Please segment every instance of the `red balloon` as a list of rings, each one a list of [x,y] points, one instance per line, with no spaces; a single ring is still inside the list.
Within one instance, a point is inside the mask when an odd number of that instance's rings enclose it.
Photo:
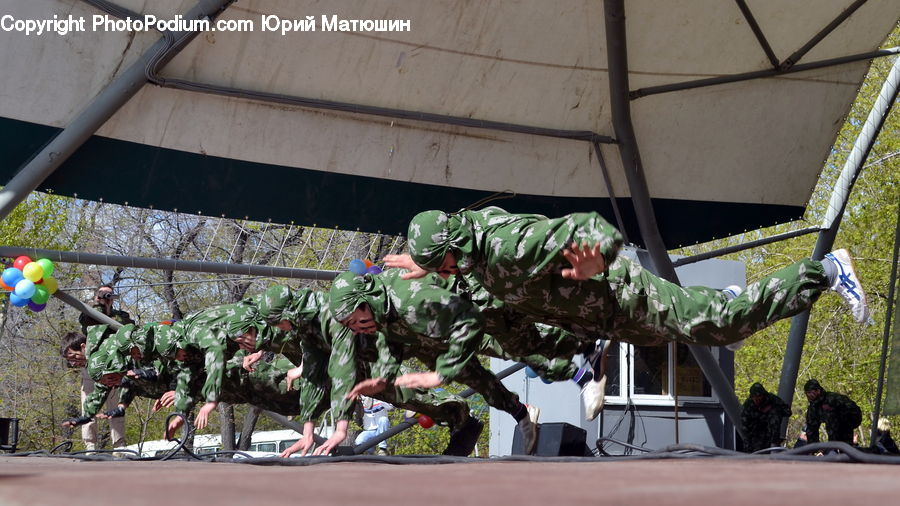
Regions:
[[[432,419],[426,415],[420,415],[418,419],[418,422],[420,426],[426,429],[430,428],[430,427],[434,426],[435,423],[433,419]]]
[[[26,265],[32,261],[28,256],[22,256],[17,257],[13,263],[13,267],[22,270],[24,267]]]

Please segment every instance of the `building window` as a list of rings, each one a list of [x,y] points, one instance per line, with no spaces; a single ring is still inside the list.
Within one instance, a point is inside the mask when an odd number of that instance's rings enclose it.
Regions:
[[[619,401],[624,402],[626,395],[644,400],[669,402],[673,401],[677,392],[678,399],[705,400],[714,401],[711,387],[686,345],[672,343],[661,346],[636,346],[623,343],[613,346],[607,366],[607,388],[606,393],[611,402]],[[673,392],[672,384],[678,387]],[[714,348],[713,353],[717,355],[718,351]]]

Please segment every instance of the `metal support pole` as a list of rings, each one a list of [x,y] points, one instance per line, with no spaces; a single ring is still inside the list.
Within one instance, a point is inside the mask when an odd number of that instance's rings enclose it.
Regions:
[[[163,270],[225,274],[319,280],[332,280],[341,271],[307,269],[199,261],[179,260],[160,258],[94,254],[10,246],[0,246],[0,256],[14,257],[26,254],[32,258],[47,258],[55,262],[59,262]]]
[[[104,88],[82,112],[21,169],[0,192],[0,221],[4,218],[63,163],[133,96],[138,92],[147,80],[145,73],[147,66],[158,59],[163,65],[176,55],[181,48],[169,48],[170,41],[164,36],[153,45],[136,61]],[[183,17],[187,20],[198,19],[213,16],[229,5],[234,0],[202,0]],[[174,34],[189,39],[196,36],[198,32]]]
[[[811,258],[820,261],[832,247],[852,188],[895,100],[900,89],[900,56],[894,62],[890,72],[845,163],[838,181],[836,182],[825,218]],[[809,310],[793,317],[786,347],[778,391],[779,397],[791,407],[809,319]],[[785,436],[787,423],[782,423],[781,436]]]
[[[293,421],[282,415],[268,410],[264,410],[261,412],[274,421],[287,428],[295,431],[303,435],[303,425]],[[318,445],[323,443],[327,440],[314,432],[313,435],[314,442]]]
[[[624,170],[627,178],[640,230],[656,271],[663,278],[678,284],[678,279],[658,229],[645,177],[643,171],[630,113],[624,0],[605,0],[604,5],[609,74],[611,114]],[[738,432],[744,438],[740,424],[740,403],[735,395],[733,387],[707,346],[688,345],[689,349],[720,400],[727,415]]]
[[[888,304],[887,304],[883,337],[881,357],[879,368],[879,375],[874,407],[872,416],[872,420],[870,442],[873,447],[875,444],[875,440],[878,420],[880,416],[885,372],[889,343],[891,339],[891,332],[892,320],[894,308],[893,308],[897,278],[898,265],[900,265],[900,207],[898,207],[897,224],[896,223],[894,248],[892,266],[887,297]]]
[[[100,312],[81,301],[62,291],[57,291],[52,295],[66,304],[102,323],[109,325],[110,328],[117,330],[121,328],[122,324],[114,320],[108,316]]]
[[[353,454],[361,454],[377,445],[379,443],[407,429],[416,425],[417,421],[405,421],[396,425],[379,435],[353,448]],[[497,379],[502,379],[524,368],[526,364],[517,363],[496,374]],[[467,398],[476,393],[473,388],[468,388],[457,395],[463,398]]]

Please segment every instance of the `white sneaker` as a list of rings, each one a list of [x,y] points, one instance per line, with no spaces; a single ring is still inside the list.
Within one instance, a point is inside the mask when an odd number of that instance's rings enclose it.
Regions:
[[[581,390],[581,395],[585,411],[586,420],[591,421],[595,419],[603,409],[605,400],[605,390],[608,377],[604,374],[599,380],[593,380],[588,382]]]
[[[739,286],[735,285],[731,285],[722,290],[722,291],[725,296],[729,301],[739,296],[743,293],[743,289]],[[744,345],[746,340],[741,340],[731,343],[725,345],[725,348],[731,351],[736,351]]]
[[[838,270],[834,282],[830,288],[841,296],[849,306],[854,319],[859,323],[864,323],[868,320],[869,312],[864,291],[863,290],[859,279],[855,272],[850,255],[845,249],[839,249],[825,255],[825,258],[833,262]]]

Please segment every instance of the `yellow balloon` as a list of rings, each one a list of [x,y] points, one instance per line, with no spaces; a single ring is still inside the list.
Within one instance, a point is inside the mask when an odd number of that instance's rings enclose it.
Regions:
[[[56,279],[52,277],[46,277],[43,282],[43,286],[47,289],[48,293],[51,294],[55,293],[58,289],[58,283]]]
[[[23,271],[22,269],[24,278],[30,281],[35,282],[39,281],[43,276],[43,267],[36,262],[30,262],[24,266]]]

